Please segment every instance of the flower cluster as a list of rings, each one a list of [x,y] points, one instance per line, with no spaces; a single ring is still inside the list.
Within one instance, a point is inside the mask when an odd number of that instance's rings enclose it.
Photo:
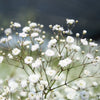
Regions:
[[[84,38],[84,37],[87,32],[85,29],[80,35],[80,33],[76,33],[76,37],[71,36],[72,30],[75,25],[78,21],[73,19],[66,19],[67,27],[68,25],[68,30],[64,30],[62,26],[57,24],[53,26],[54,25],[49,25],[50,28],[54,33],[50,40],[48,41],[47,45],[42,45],[46,42],[45,41],[47,42],[46,37],[46,33],[43,29],[44,25],[35,23],[35,22],[28,21],[28,25],[24,27],[21,29],[22,24],[15,22],[11,22],[10,26],[11,27],[6,29],[2,29],[2,32],[5,33],[5,37],[1,38],[0,41],[0,64],[4,63],[15,67],[19,70],[23,70],[22,74],[20,71],[19,71],[18,76],[14,75],[13,76],[3,80],[2,78],[0,81],[0,100],[12,100],[10,99],[19,100],[99,100],[100,98],[100,91],[99,87],[100,83],[100,67],[99,62],[100,64],[99,48],[98,44],[92,41],[92,39],[87,40],[89,39]],[[13,34],[11,33],[15,33],[15,35]],[[21,77],[24,76],[26,77]]]

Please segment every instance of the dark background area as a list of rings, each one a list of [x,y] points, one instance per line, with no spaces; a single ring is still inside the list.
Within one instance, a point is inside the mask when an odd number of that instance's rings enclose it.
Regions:
[[[86,29],[88,32],[87,37],[92,38],[96,40],[99,40],[100,38],[100,0],[0,0],[0,27],[6,27],[9,25],[10,21],[14,21],[22,23],[22,25],[26,24],[28,20],[34,21],[38,23],[44,24],[45,26],[45,30],[49,31],[48,30],[48,25],[51,24],[59,24],[65,27],[66,29],[66,26],[65,19],[68,18],[78,19],[79,21],[79,22],[74,29],[74,33],[79,32],[81,33],[83,29]]]

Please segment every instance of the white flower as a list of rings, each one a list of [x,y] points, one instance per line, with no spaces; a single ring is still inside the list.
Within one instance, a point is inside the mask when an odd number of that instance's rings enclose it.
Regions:
[[[3,84],[3,81],[4,80],[0,79],[0,85]]]
[[[50,67],[46,69],[46,74],[50,76],[54,76],[56,73],[56,71],[52,69]]]
[[[72,46],[71,44],[71,48],[76,51],[77,51],[77,52],[81,50],[82,49],[78,46],[73,44]]]
[[[37,85],[37,86],[40,91],[43,91],[44,89],[44,85],[40,84]]]
[[[51,39],[48,44],[48,48],[50,48],[56,44],[57,42],[57,40],[55,39]]]
[[[27,92],[21,91],[20,94],[20,96],[25,97],[27,96]]]
[[[89,44],[91,47],[95,47],[99,45],[98,44],[94,42],[89,42]]]
[[[15,92],[16,91],[18,87],[18,83],[14,82],[16,81],[10,80],[8,83],[9,88],[10,86],[10,91],[13,92]]]
[[[96,82],[91,83],[94,85],[92,86],[98,86],[98,83]]]
[[[0,43],[4,43],[7,42],[7,38],[1,38]]]
[[[41,84],[47,87],[48,86],[48,82],[44,80],[41,80],[40,83]]]
[[[86,82],[84,80],[80,80],[77,82],[77,86],[80,88],[84,89],[86,86]]]
[[[36,38],[35,37],[35,41],[39,42],[40,44],[44,42],[44,40],[40,37]]]
[[[67,36],[66,41],[69,43],[74,43],[74,38],[71,36]]]
[[[60,59],[59,64],[61,67],[65,67],[69,65],[70,63],[71,65],[72,60],[69,58],[65,58],[67,59],[61,60]]]
[[[35,32],[34,31],[31,35],[31,37],[35,38],[35,37],[39,36],[39,33]]]
[[[90,76],[90,71],[86,70],[84,70],[84,74],[87,76]]]
[[[0,56],[0,63],[2,63],[4,58],[3,56]]]
[[[85,37],[85,39],[81,39],[81,43],[84,45],[88,45],[88,41],[86,39]]]
[[[21,27],[21,24],[17,22],[14,22],[13,26],[18,28]]]
[[[27,81],[26,80],[22,80],[21,83],[21,87],[23,88],[27,87]]]
[[[33,63],[32,64],[32,68],[35,68],[36,66],[36,68],[41,66],[42,64],[41,60],[39,59],[38,59]]]
[[[8,36],[7,41],[8,41],[12,40],[12,36]]]
[[[47,49],[45,53],[45,55],[51,57],[55,55],[54,51],[50,49]]]
[[[29,100],[35,100],[35,94],[33,92],[29,92],[28,96]]]
[[[29,77],[29,79],[30,83],[34,83],[38,82],[38,81],[40,77],[40,75],[38,74],[31,74]]]
[[[39,49],[39,44],[36,44],[31,46],[31,51],[35,51]]]
[[[71,100],[75,98],[76,92],[70,92],[67,94],[67,98]]]
[[[89,53],[85,55],[87,56],[86,57],[89,59],[93,59],[93,55]]]
[[[12,51],[13,56],[14,55],[18,55],[21,51],[20,49],[16,48],[15,47]]]
[[[0,100],[6,100],[6,98],[1,95],[0,96]]]
[[[13,59],[13,57],[9,52],[8,55],[9,59]]]
[[[8,28],[4,30],[5,34],[8,35],[12,33],[12,32],[11,28]]]
[[[71,25],[76,22],[75,21],[74,19],[66,19],[68,25],[69,24]]]
[[[24,38],[28,36],[26,33],[22,32],[23,33],[19,33],[19,36]]]
[[[53,30],[57,30],[58,32],[58,30],[60,26],[60,25],[57,24],[53,26]]]
[[[32,22],[32,24],[31,22],[29,26],[32,27],[36,27],[37,25],[37,23]]]
[[[31,41],[27,41],[29,40],[23,42],[23,46],[27,46],[27,45],[31,44]]]
[[[34,59],[30,56],[27,56],[24,60],[25,63],[27,64],[31,64],[33,60]]]
[[[26,26],[22,29],[24,31],[22,32],[26,32],[25,33],[30,31],[30,27]]]

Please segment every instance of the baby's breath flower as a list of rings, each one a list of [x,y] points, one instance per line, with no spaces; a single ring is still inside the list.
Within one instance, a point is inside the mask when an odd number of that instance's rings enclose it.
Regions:
[[[99,45],[98,44],[94,42],[89,42],[89,44],[91,47],[95,47]]]
[[[16,81],[11,80],[8,82],[8,86],[10,87],[10,92],[14,93],[14,91],[15,93],[18,87],[18,83],[14,82]]]
[[[19,33],[19,37],[23,37],[23,38],[27,37],[27,34],[23,32],[21,33]]]
[[[37,23],[33,22],[32,23],[31,22],[29,26],[32,27],[36,27],[37,25]]]
[[[29,100],[34,100],[35,98],[35,94],[33,92],[29,92],[28,94]]]
[[[23,88],[27,87],[27,80],[22,80],[21,83],[21,87]]]
[[[41,66],[42,64],[41,60],[39,59],[38,59],[33,63],[32,64],[32,68],[35,68],[36,66],[36,68]]]
[[[4,57],[2,56],[0,56],[0,63],[2,63],[4,59]]]
[[[98,83],[94,81],[92,84],[94,86],[98,86]]]
[[[8,55],[9,59],[13,59],[13,57],[9,52]]]
[[[78,82],[77,80],[77,85],[78,87],[83,89],[86,88],[86,82],[83,80],[79,80]]]
[[[15,47],[12,51],[13,56],[14,55],[18,55],[21,51],[20,49],[16,48]]]
[[[84,74],[87,76],[90,76],[90,71],[86,70],[84,70]]]
[[[11,28],[8,28],[4,30],[4,33],[7,35],[11,34],[12,32]]]
[[[29,40],[25,41],[24,41],[23,45],[26,46],[32,43],[30,42],[32,41],[27,41]]]
[[[56,71],[52,69],[50,67],[46,69],[46,71],[47,75],[52,76],[54,76],[56,73]]]
[[[57,42],[57,40],[55,39],[51,39],[48,44],[48,48],[50,48],[56,44]]]
[[[4,43],[7,42],[7,38],[1,38],[0,43]]]
[[[47,49],[45,52],[45,54],[46,56],[51,57],[55,55],[54,51],[50,49]]]
[[[40,75],[38,74],[31,74],[29,77],[30,84],[31,83],[35,83],[39,81]]]
[[[36,44],[31,46],[31,51],[35,51],[39,49],[39,44]]]
[[[30,56],[26,56],[26,58],[24,60],[25,64],[31,64],[33,60],[34,59]]]
[[[71,36],[67,36],[66,41],[69,43],[74,43],[74,38]]]
[[[85,37],[85,39],[81,39],[81,43],[84,45],[88,45],[88,41],[86,39]]]
[[[30,27],[26,26],[21,30],[24,30],[22,31],[26,33],[30,31]]]
[[[8,36],[7,41],[8,41],[12,40],[12,36]]]
[[[15,22],[14,21],[13,26],[17,28],[21,27],[21,24],[17,22]]]
[[[31,35],[31,37],[35,38],[35,37],[39,36],[39,33],[35,32],[34,31]]]
[[[72,60],[69,58],[65,58],[67,59],[61,60],[60,59],[59,64],[61,67],[65,67],[69,65],[70,63],[71,65]]]
[[[75,21],[74,19],[66,19],[68,25],[69,24],[71,25],[76,22]]]

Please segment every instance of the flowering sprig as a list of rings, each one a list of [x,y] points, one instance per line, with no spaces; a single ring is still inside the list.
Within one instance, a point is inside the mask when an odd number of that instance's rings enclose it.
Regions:
[[[11,22],[10,28],[8,28],[3,31],[3,28],[2,30],[6,35],[5,37],[0,39],[0,45],[1,49],[0,54],[0,63],[5,63],[13,66],[17,68],[18,69],[22,69],[26,72],[24,73],[19,73],[22,75],[27,76],[24,78],[14,77],[14,76],[7,80],[0,80],[0,91],[1,89],[0,96],[0,100],[8,100],[12,98],[16,98],[19,100],[89,100],[95,98],[97,98],[95,100],[100,97],[98,93],[94,93],[94,89],[99,86],[100,74],[99,70],[100,70],[99,64],[100,60],[99,52],[99,48],[98,44],[92,41],[92,39],[88,40],[83,36],[88,32],[84,29],[82,33],[82,38],[81,38],[79,33],[76,33],[76,37],[71,36],[73,28],[78,21],[76,19],[76,21],[72,19],[66,19],[67,27],[68,25],[68,29],[67,31],[61,26],[57,24],[53,26],[54,25],[49,25],[49,27],[53,30],[54,34],[49,41],[47,45],[44,49],[43,43],[45,43],[46,33],[43,29],[44,25],[28,21],[28,26],[23,27],[21,32],[17,32],[21,30],[21,24],[16,22]],[[11,33],[16,33],[12,37]]]

